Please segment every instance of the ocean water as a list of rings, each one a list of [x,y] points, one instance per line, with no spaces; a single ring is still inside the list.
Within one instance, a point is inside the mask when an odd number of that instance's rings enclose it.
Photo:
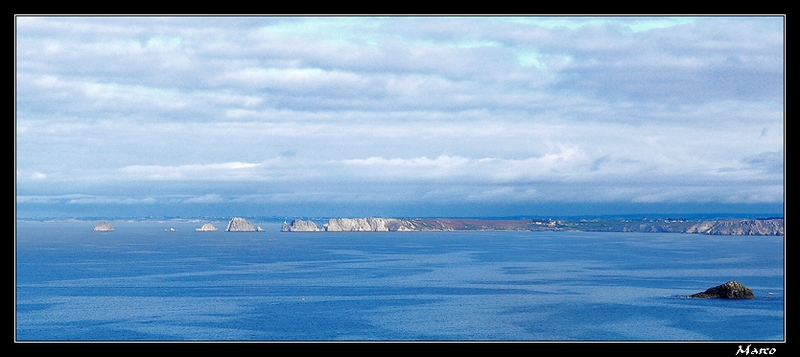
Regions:
[[[16,340],[21,341],[429,341],[781,341],[785,339],[784,237],[746,237],[648,233],[532,232],[500,232],[280,233],[280,224],[252,222],[266,228],[266,232],[194,232],[203,222],[113,222],[116,232],[91,232],[95,222],[18,222],[16,236]],[[689,299],[684,296],[736,279],[754,291],[756,300]],[[226,222],[213,222],[223,230]],[[163,231],[174,226],[178,232]]]

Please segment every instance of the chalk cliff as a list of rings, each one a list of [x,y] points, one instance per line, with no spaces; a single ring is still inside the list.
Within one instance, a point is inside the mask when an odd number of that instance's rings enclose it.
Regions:
[[[715,235],[784,235],[784,219],[763,219],[759,220],[749,219],[739,219],[737,220],[715,220],[703,221],[688,228],[685,233],[695,233]]]
[[[233,217],[227,226],[226,231],[231,232],[255,232],[256,230],[251,223],[243,218],[237,217]]]
[[[350,232],[361,231],[367,232],[394,231],[410,231],[417,230],[411,221],[391,218],[376,218],[371,217],[367,218],[336,218],[330,219],[328,223],[324,226],[324,230],[330,232],[342,232],[346,231]]]
[[[101,232],[105,232],[114,231],[114,229],[108,222],[103,220],[103,221],[98,222],[96,226],[94,227],[93,231]]]
[[[601,219],[586,220],[518,219],[514,220],[454,218],[416,218],[412,219],[378,218],[332,218],[321,228],[310,221],[294,220],[290,223],[283,222],[282,232],[316,231],[345,232],[410,231],[450,231],[473,230],[534,231],[572,231],[641,232],[685,233],[715,235],[784,235],[784,219],[732,219],[710,220],[660,219],[655,220]]]
[[[219,231],[219,229],[212,224],[210,223],[206,223],[200,228],[195,229],[195,231],[202,232]]]
[[[290,223],[284,222],[281,231],[284,232],[315,232],[321,230],[315,223],[310,220],[307,221],[299,219],[294,219]]]

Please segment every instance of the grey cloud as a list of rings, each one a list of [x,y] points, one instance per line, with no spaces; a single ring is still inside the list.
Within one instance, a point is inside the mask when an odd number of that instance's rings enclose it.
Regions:
[[[568,33],[573,38],[563,46],[551,44],[570,51],[572,61],[569,69],[564,69],[560,89],[579,87],[597,96],[617,101],[622,100],[664,101],[676,103],[701,103],[721,97],[741,100],[766,99],[779,100],[782,95],[782,37],[746,22],[733,24],[713,20],[704,22],[701,18],[693,24],[681,25],[634,35],[594,27]],[[781,18],[770,18],[763,21],[780,24]]]
[[[767,173],[783,174],[785,169],[785,162],[784,155],[779,152],[764,152],[757,155],[748,157],[742,160],[744,163],[752,167]]]

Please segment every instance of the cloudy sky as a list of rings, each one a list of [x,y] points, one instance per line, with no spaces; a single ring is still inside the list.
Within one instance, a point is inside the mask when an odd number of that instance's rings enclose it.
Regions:
[[[784,198],[784,17],[43,17],[16,17],[16,196],[18,216],[73,215],[452,216],[475,216],[723,212],[783,213]]]

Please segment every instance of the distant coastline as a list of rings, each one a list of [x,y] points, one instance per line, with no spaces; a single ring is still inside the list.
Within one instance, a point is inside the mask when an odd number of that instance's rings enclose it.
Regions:
[[[320,226],[311,220],[294,219],[283,223],[282,232],[314,232],[318,231],[331,232],[380,232],[443,231],[567,231],[600,232],[654,232],[720,235],[746,235],[781,236],[785,235],[784,218],[748,219],[718,219],[714,220],[666,219],[590,219],[568,220],[540,219],[491,219],[427,218],[404,219],[372,217],[364,218],[332,218]]]
[[[373,217],[351,218],[297,218],[268,216],[251,216],[249,219],[259,222],[283,223],[279,231],[286,232],[359,232],[470,231],[555,231],[590,232],[648,232],[725,235],[785,236],[785,223],[783,217],[694,219],[682,218],[650,218],[646,217],[634,218],[568,218],[564,219],[546,218],[521,218],[517,217],[503,218],[393,218]],[[178,217],[100,218],[52,218],[46,219],[18,218],[17,222],[54,222],[77,223],[105,221],[133,223],[137,222],[170,223],[197,223],[201,225],[208,222],[222,223],[231,219],[227,217]],[[206,229],[194,227],[194,231],[213,231],[213,229]],[[259,227],[254,231],[265,231]]]

